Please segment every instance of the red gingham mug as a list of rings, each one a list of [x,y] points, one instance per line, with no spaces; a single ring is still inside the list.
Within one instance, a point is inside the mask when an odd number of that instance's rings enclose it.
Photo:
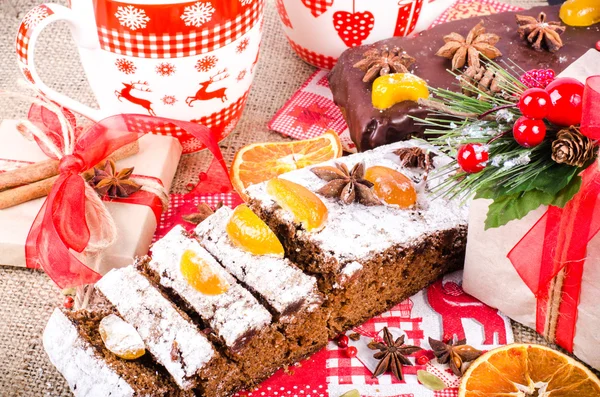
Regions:
[[[20,25],[16,42],[18,63],[26,79],[49,98],[64,106],[93,120],[121,113],[141,113],[201,123],[209,127],[222,139],[232,131],[240,117],[248,95],[257,61],[261,39],[263,12],[265,0],[205,0],[191,1],[169,0],[72,0],[70,8],[54,4],[39,5],[26,14]],[[99,105],[99,109],[92,109],[48,87],[39,77],[34,64],[34,50],[39,34],[47,25],[59,20],[67,22],[74,37],[87,78]],[[184,145],[184,153],[202,149],[198,141],[175,127],[162,127],[157,133],[176,135]]]
[[[331,69],[342,52],[351,47],[368,44],[394,36],[407,36],[427,28],[449,7],[457,0],[276,0],[277,9],[286,35],[294,51],[305,61],[320,68]]]

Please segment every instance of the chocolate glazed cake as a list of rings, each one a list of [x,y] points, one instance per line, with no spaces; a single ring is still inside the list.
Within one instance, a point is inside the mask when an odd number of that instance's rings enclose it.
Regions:
[[[414,74],[425,80],[431,87],[452,89],[458,91],[459,87],[454,77],[445,70],[451,68],[451,60],[434,55],[444,43],[443,37],[453,32],[465,36],[479,21],[483,20],[486,31],[500,36],[500,41],[495,45],[503,55],[494,61],[511,60],[524,70],[552,68],[558,74],[595,45],[600,37],[600,23],[589,27],[574,27],[568,26],[561,36],[564,46],[555,52],[533,50],[526,41],[520,38],[517,32],[516,14],[537,17],[540,12],[546,12],[548,21],[561,21],[558,15],[560,6],[544,6],[516,12],[508,12],[482,17],[477,17],[443,24],[423,32],[415,38],[395,37],[366,46],[362,46],[350,49],[343,53],[329,76],[329,83],[334,97],[334,101],[340,108],[348,124],[351,136],[359,151],[364,151],[382,145],[415,137],[422,137],[425,127],[416,124],[410,116],[425,118],[429,112],[412,101],[401,102],[385,110],[373,108],[371,96],[371,84],[361,81],[365,73],[353,66],[362,59],[365,52],[373,48],[398,47],[417,60],[409,69]]]

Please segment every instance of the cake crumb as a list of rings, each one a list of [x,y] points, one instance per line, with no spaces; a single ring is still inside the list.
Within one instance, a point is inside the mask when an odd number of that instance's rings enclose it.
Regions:
[[[354,341],[358,341],[360,338],[360,334],[358,333],[352,333],[348,335],[349,339],[353,340]]]

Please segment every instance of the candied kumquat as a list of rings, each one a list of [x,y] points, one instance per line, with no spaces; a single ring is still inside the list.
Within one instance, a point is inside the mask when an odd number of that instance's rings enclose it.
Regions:
[[[600,22],[600,2],[597,0],[568,0],[561,6],[559,15],[562,21],[566,24],[572,26],[589,26]]]
[[[200,257],[192,250],[186,250],[182,255],[180,262],[180,270],[185,280],[196,290],[206,295],[219,295],[228,291],[229,287],[229,283],[213,270],[211,266],[207,261]]]
[[[373,166],[366,169],[364,178],[373,184],[373,191],[378,198],[388,204],[392,205],[396,205],[402,208],[409,208],[415,205],[417,198],[417,194],[415,189],[411,180],[403,174],[393,169],[382,166]]]
[[[283,246],[270,228],[246,205],[239,205],[234,211],[226,227],[227,234],[233,243],[237,246],[255,255],[274,255],[282,258],[284,254]]]
[[[106,348],[114,354],[119,357],[126,360],[133,360],[145,355],[145,346],[143,341],[137,331],[133,326],[126,322],[115,314],[111,314],[101,319],[98,330]]]
[[[300,223],[308,231],[314,231],[323,227],[327,219],[328,211],[326,207],[319,197],[305,187],[296,183],[280,178],[274,178],[267,183],[267,191],[280,206],[286,210],[292,213],[296,222]]]

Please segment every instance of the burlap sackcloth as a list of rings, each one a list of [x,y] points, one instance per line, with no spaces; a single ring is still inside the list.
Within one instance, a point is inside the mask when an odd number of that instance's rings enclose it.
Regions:
[[[45,274],[41,272],[0,266],[0,396],[71,396],[65,381],[48,360],[42,346],[41,337],[44,326],[53,308],[62,303],[62,298],[55,287]],[[233,133],[220,145],[226,160],[231,161],[236,150],[251,142],[285,140],[281,135],[268,131],[266,127],[268,121],[315,69],[299,60],[289,46],[280,28],[273,0],[267,0],[266,17],[262,50],[253,86],[242,119]],[[47,84],[71,97],[94,106],[94,98],[88,86],[73,43],[66,26],[56,25],[46,30],[41,36],[36,57],[38,68]],[[14,40],[19,22],[26,12],[39,3],[31,0],[0,0],[0,89],[17,90],[17,81],[21,76],[17,68],[14,47]],[[199,172],[205,169],[210,157],[202,152],[184,156],[179,166],[173,187],[173,193],[185,193],[187,183],[196,183]],[[7,100],[0,99],[0,117],[5,118],[23,117],[26,107]],[[514,323],[513,327],[516,341],[546,343],[534,331]],[[547,4],[543,0],[503,0],[524,7]]]

